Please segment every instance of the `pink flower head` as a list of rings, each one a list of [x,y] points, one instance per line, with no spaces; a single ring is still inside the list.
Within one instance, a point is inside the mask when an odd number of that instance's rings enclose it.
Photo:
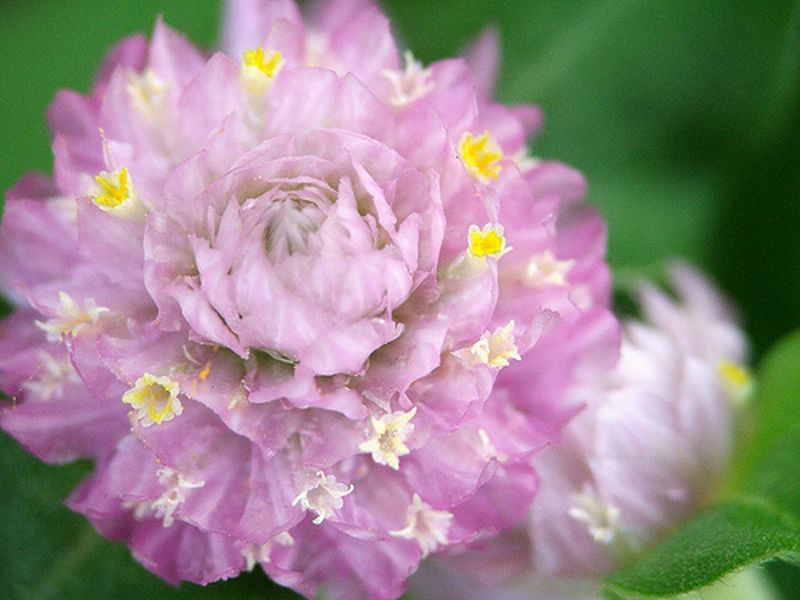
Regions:
[[[680,298],[678,302],[650,285],[641,287],[641,305],[646,321],[626,323],[619,362],[614,369],[600,376],[580,377],[573,384],[568,396],[587,400],[587,409],[566,426],[562,440],[532,458],[539,477],[539,489],[525,527],[506,533],[480,548],[480,559],[474,550],[454,561],[429,568],[419,582],[419,598],[554,598],[569,588],[557,587],[557,578],[590,580],[606,573],[688,517],[715,494],[730,457],[735,409],[752,391],[752,380],[744,365],[747,344],[727,305],[701,275],[683,264],[671,268],[671,280]],[[432,595],[426,591],[433,578],[453,585],[450,594]],[[465,573],[479,574],[479,582],[463,582]],[[598,591],[590,585],[576,588],[593,597]]]
[[[206,57],[159,21],[150,43],[138,36],[124,41],[109,54],[90,97],[61,91],[48,113],[54,134],[55,182],[28,177],[9,193],[0,240],[0,281],[20,308],[0,328],[0,383],[13,400],[0,414],[0,425],[48,462],[93,457],[97,470],[68,501],[106,536],[126,542],[139,562],[168,581],[212,582],[260,564],[273,579],[312,597],[322,588],[336,598],[396,598],[422,557],[490,535],[523,519],[536,488],[530,456],[555,438],[578,407],[564,396],[574,378],[613,360],[617,326],[607,309],[609,274],[604,262],[605,230],[601,218],[581,201],[585,186],[580,174],[562,165],[525,158],[525,142],[540,121],[535,108],[499,106],[487,97],[496,53],[487,37],[474,53],[477,74],[460,58],[423,66],[407,52],[402,62],[384,16],[370,2],[322,2],[307,23],[291,1],[229,2],[223,51]]]

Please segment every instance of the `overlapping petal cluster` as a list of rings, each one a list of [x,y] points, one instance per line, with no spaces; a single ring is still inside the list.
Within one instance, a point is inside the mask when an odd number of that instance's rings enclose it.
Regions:
[[[456,560],[431,569],[418,584],[420,598],[516,598],[599,597],[598,578],[626,561],[689,516],[717,494],[730,457],[736,411],[752,392],[753,382],[745,364],[747,349],[745,339],[728,305],[702,276],[686,265],[675,265],[670,273],[679,301],[648,284],[640,289],[640,302],[645,322],[629,321],[625,326],[620,358],[615,368],[599,377],[578,378],[568,396],[585,399],[588,407],[565,428],[563,439],[532,459],[540,479],[539,491],[524,526],[503,534],[487,545]],[[564,582],[583,579],[583,586]],[[465,574],[479,574],[473,582]]]
[[[568,166],[526,159],[526,140],[537,128],[540,114],[531,106],[502,106],[488,99],[495,52],[491,36],[483,39],[469,63],[458,58],[423,67],[408,53],[402,63],[385,17],[368,1],[321,2],[307,23],[291,1],[230,2],[223,51],[207,57],[160,22],[150,42],[141,37],[128,38],[111,52],[89,97],[60,91],[49,113],[55,156],[55,181],[29,176],[9,193],[0,237],[0,282],[19,308],[0,325],[0,385],[13,399],[0,413],[0,425],[45,461],[61,462],[83,457],[96,460],[96,471],[68,501],[104,534],[129,545],[138,561],[168,581],[210,582],[261,565],[272,578],[312,597],[320,588],[337,598],[395,598],[423,556],[494,534],[522,519],[537,488],[530,456],[554,439],[578,408],[564,394],[576,376],[614,361],[617,326],[609,313],[604,224],[582,201],[584,180]]]

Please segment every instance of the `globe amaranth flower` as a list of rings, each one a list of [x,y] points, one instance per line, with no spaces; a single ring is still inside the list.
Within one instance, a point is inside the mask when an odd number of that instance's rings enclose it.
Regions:
[[[684,265],[674,265],[670,275],[680,301],[649,285],[641,287],[640,300],[646,322],[630,321],[625,327],[620,359],[614,369],[605,374],[576,380],[568,396],[585,399],[587,408],[565,428],[563,439],[532,459],[541,481],[526,524],[481,547],[480,561],[475,548],[453,562],[433,566],[419,581],[420,598],[516,598],[599,597],[599,585],[590,581],[620,565],[682,521],[715,496],[730,457],[736,407],[750,395],[754,383],[744,365],[747,344],[724,301],[698,273]],[[452,591],[427,591],[433,578]],[[468,573],[479,574],[475,581],[466,581]],[[584,585],[563,582],[583,578]]]
[[[609,312],[604,223],[583,201],[583,177],[564,165],[525,158],[526,138],[538,128],[539,112],[531,106],[504,107],[488,98],[497,58],[493,34],[483,37],[468,60],[454,59],[423,66],[407,52],[401,60],[385,18],[372,3],[346,0],[316,4],[307,22],[291,1],[241,1],[228,4],[223,50],[207,57],[159,21],[150,42],[137,35],[110,52],[90,96],[60,91],[49,112],[55,158],[54,181],[28,176],[9,193],[0,238],[0,281],[18,308],[0,327],[0,383],[12,400],[0,413],[0,425],[34,453],[52,463],[84,457],[96,460],[96,471],[68,500],[108,538],[125,541],[141,564],[168,581],[211,582],[260,565],[272,578],[311,597],[321,590],[336,598],[397,598],[422,557],[489,536],[522,520],[537,487],[530,456],[554,439],[578,408],[563,396],[576,376],[613,360],[617,327]]]

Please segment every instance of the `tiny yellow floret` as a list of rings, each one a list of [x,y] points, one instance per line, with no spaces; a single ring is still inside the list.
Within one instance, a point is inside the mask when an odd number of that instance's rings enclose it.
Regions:
[[[208,360],[198,374],[198,378],[202,381],[206,380],[210,374],[212,366],[211,360]]]
[[[718,364],[718,370],[724,389],[735,404],[744,404],[751,396],[754,388],[754,384],[752,375],[748,369],[732,361],[724,360]]]
[[[130,177],[127,168],[123,168],[113,172],[103,172],[96,176],[95,180],[99,187],[97,192],[92,198],[95,204],[102,209],[107,210],[115,209],[131,198],[131,190]]]
[[[471,225],[468,231],[468,236],[469,254],[475,258],[482,259],[488,257],[498,259],[511,250],[511,248],[506,246],[506,242],[503,232],[503,227],[498,224],[487,224],[481,229],[476,225]]]
[[[267,55],[262,47],[257,48],[244,51],[242,62],[245,67],[253,67],[257,69],[262,73],[271,79],[275,77],[283,64],[281,52],[272,49]]]
[[[459,145],[459,154],[464,165],[471,174],[484,184],[499,177],[502,166],[500,162],[504,157],[502,151],[497,143],[490,135],[487,130],[482,135],[475,137],[469,132],[463,133]]]
[[[138,411],[137,416],[144,428],[154,424],[160,425],[171,420],[182,413],[183,407],[178,397],[179,391],[179,383],[168,377],[156,377],[149,373],[145,373],[136,382],[132,388],[122,396],[122,402],[128,404]]]

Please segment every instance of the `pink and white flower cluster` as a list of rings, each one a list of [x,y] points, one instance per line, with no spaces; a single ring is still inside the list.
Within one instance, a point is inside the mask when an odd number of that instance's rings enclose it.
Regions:
[[[577,377],[566,396],[586,400],[586,409],[566,426],[562,439],[532,459],[541,483],[532,508],[522,525],[486,542],[478,542],[469,551],[426,568],[416,583],[415,597],[441,600],[489,597],[512,600],[599,597],[599,577],[628,561],[717,496],[731,455],[736,410],[752,394],[753,380],[744,365],[747,350],[745,339],[725,301],[698,273],[684,265],[674,265],[670,277],[681,301],[677,301],[648,284],[640,289],[640,302],[645,321],[626,322],[619,361],[614,368],[598,377]]]
[[[46,462],[95,459],[96,470],[68,501],[106,536],[127,543],[140,563],[168,581],[211,582],[260,565],[274,579],[311,597],[322,589],[335,598],[396,598],[423,556],[445,549],[455,549],[517,524],[526,514],[537,488],[531,456],[555,439],[580,406],[567,395],[573,384],[614,363],[619,327],[609,313],[604,223],[582,200],[585,184],[580,174],[565,166],[526,157],[526,141],[539,127],[539,113],[531,106],[506,107],[489,100],[495,52],[490,36],[477,45],[471,63],[457,58],[423,66],[406,52],[402,61],[384,16],[367,1],[322,2],[307,22],[289,0],[230,2],[223,51],[206,56],[160,22],[150,41],[134,36],[112,49],[89,96],[60,91],[49,112],[55,158],[55,179],[27,176],[9,193],[0,235],[0,282],[18,309],[0,325],[0,386],[12,399],[0,412],[1,426]]]

